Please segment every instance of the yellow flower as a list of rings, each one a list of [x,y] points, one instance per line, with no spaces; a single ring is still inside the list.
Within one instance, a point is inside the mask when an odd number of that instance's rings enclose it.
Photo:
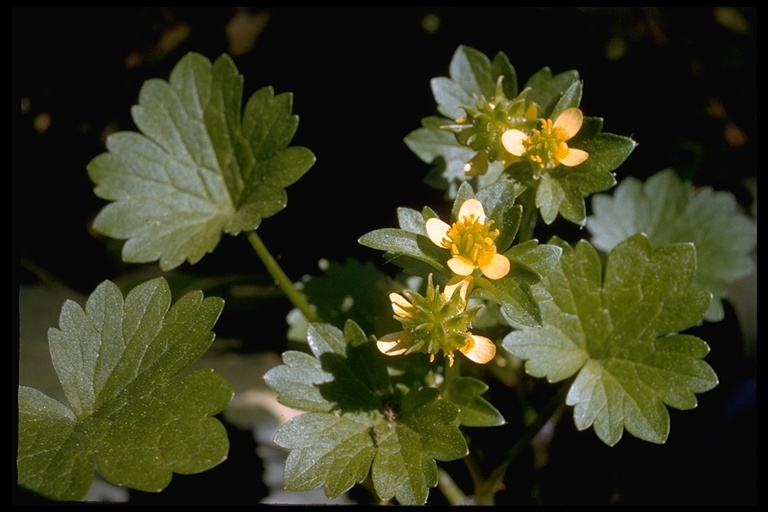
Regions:
[[[521,157],[526,157],[532,162],[538,164],[539,170],[535,174],[535,179],[539,178],[541,170],[553,168],[560,164],[571,167],[581,164],[588,158],[589,154],[584,150],[568,147],[567,142],[579,132],[583,123],[583,115],[580,109],[573,107],[563,111],[554,122],[550,119],[543,120],[541,130],[534,129],[530,135],[520,130],[515,129],[506,131],[502,136],[502,144],[510,154]]]
[[[411,290],[404,290],[410,301],[401,295],[393,292],[389,296],[395,319],[403,325],[404,330],[385,335],[377,341],[377,347],[383,354],[393,356],[417,352],[430,354],[430,361],[434,361],[436,354],[442,350],[452,367],[454,360],[454,351],[458,350],[471,360],[481,364],[487,363],[494,358],[496,351],[495,344],[488,338],[473,334],[468,330],[479,311],[479,307],[466,309],[466,296],[462,295],[464,288],[456,285],[451,292],[440,293],[438,287],[433,285],[430,273],[425,297]]]
[[[451,250],[452,257],[447,263],[452,272],[460,276],[471,276],[475,269],[480,269],[483,275],[490,279],[499,279],[507,275],[510,269],[510,262],[506,257],[497,252],[495,241],[499,234],[499,229],[490,230],[493,220],[487,221],[482,204],[476,199],[470,198],[464,202],[460,208],[458,220],[451,226],[438,218],[432,218],[426,221],[426,229],[428,236],[432,242],[439,246]]]

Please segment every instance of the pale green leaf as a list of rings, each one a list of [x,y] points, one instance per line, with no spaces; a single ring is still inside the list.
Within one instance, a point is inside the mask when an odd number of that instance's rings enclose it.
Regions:
[[[734,196],[728,192],[714,191],[710,186],[694,189],[691,183],[681,180],[672,169],[668,169],[655,174],[644,183],[630,177],[622,181],[611,196],[603,194],[594,196],[592,200],[593,215],[588,218],[587,227],[592,235],[592,243],[599,249],[607,252],[624,239],[636,233],[644,232],[655,246],[667,243],[692,242],[696,247],[697,262],[696,283],[712,293],[713,300],[704,317],[708,321],[721,321],[724,315],[722,299],[727,298],[727,286],[730,282],[750,274],[755,267],[750,254],[756,246],[757,227],[754,221],[739,211]]]
[[[567,405],[574,405],[574,417],[579,430],[593,426],[599,438],[611,446],[618,442],[624,429],[643,440],[663,444],[669,432],[669,418],[665,405],[681,409],[696,407],[695,394],[712,389],[717,383],[717,377],[711,367],[702,360],[710,350],[705,342],[696,337],[677,333],[697,324],[709,304],[710,294],[692,283],[696,269],[695,248],[690,244],[669,244],[653,249],[645,235],[638,234],[617,245],[608,256],[604,272],[598,252],[583,240],[573,248],[562,242],[563,254],[557,267],[549,272],[539,285],[551,299],[540,303],[543,327],[518,329],[505,337],[501,345],[515,356],[526,360],[525,367],[528,374],[555,382],[577,375],[569,390]]]
[[[181,374],[208,349],[214,338],[211,330],[223,308],[223,300],[216,298],[203,299],[201,292],[190,292],[171,306],[171,293],[164,278],[157,278],[136,287],[124,298],[114,283],[105,280],[88,299],[85,310],[70,300],[62,308],[59,329],[49,329],[49,340],[52,359],[70,408],[33,389],[19,388],[19,453],[17,462],[19,484],[44,496],[57,500],[78,500],[83,498],[93,480],[95,467],[109,483],[157,493],[169,485],[173,473],[190,474],[210,469],[225,460],[228,450],[228,439],[223,425],[212,416],[222,411],[232,397],[232,387],[211,369],[200,369],[191,373]]]
[[[449,72],[450,78],[440,77],[432,79],[431,84],[434,97],[438,105],[438,111],[443,115],[451,119],[455,119],[465,114],[463,106],[474,105],[474,96],[493,97],[496,83],[496,77],[492,76],[491,62],[486,55],[471,47],[460,45],[454,53],[449,66]]]
[[[412,258],[428,265],[438,271],[445,271],[449,254],[443,249],[434,244],[427,236],[395,228],[381,228],[365,234],[359,238],[358,242],[362,245],[375,249],[385,251],[394,255],[390,261],[401,266],[406,266],[408,258]],[[407,260],[401,262],[401,258]]]
[[[421,120],[422,127],[411,132],[403,139],[406,145],[421,161],[434,166],[425,180],[429,185],[441,190],[448,189],[451,184],[467,180],[464,170],[465,165],[477,152],[466,146],[459,144],[454,133],[441,128],[452,121],[439,117],[431,116]],[[490,165],[499,165],[497,162]]]
[[[292,114],[292,94],[284,93],[276,96],[270,87],[261,88],[248,100],[243,113],[242,104],[243,79],[231,58],[225,54],[212,63],[199,53],[188,53],[172,70],[169,80],[149,79],[141,88],[138,104],[131,111],[139,132],[118,132],[107,138],[107,151],[93,159],[86,168],[95,185],[95,195],[112,202],[103,208],[94,221],[94,229],[110,237],[127,240],[122,250],[125,262],[147,262],[159,260],[162,270],[171,270],[186,261],[194,264],[216,247],[223,232],[233,235],[257,228],[263,219],[280,211],[288,204],[285,188],[299,179],[314,164],[315,158],[308,148],[288,146],[298,126],[298,117]]]
[[[279,429],[274,438],[276,444],[290,451],[283,474],[285,489],[295,491],[307,491],[325,485],[325,494],[332,499],[347,491],[356,483],[362,482],[369,474],[372,460],[377,450],[372,433],[373,425],[364,414],[350,414],[342,417],[332,414],[307,412],[294,418]]]

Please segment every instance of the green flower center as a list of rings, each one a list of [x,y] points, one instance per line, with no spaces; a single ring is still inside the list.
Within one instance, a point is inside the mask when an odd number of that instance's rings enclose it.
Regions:
[[[477,314],[478,308],[465,309],[462,298],[455,292],[449,300],[433,286],[430,278],[427,288],[425,297],[408,289],[404,292],[411,303],[411,307],[405,308],[410,315],[406,317],[396,317],[406,331],[410,332],[415,338],[414,343],[409,352],[422,352],[435,356],[441,349],[451,360],[454,351],[463,348],[472,341],[470,336],[469,329]]]

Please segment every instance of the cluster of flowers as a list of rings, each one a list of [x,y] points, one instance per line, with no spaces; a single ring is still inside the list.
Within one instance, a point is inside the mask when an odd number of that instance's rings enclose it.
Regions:
[[[429,219],[426,223],[427,234],[432,243],[451,252],[447,265],[453,274],[441,293],[429,274],[425,296],[409,289],[403,292],[407,297],[394,292],[389,295],[395,319],[401,323],[403,330],[385,335],[378,340],[377,347],[384,354],[394,356],[418,352],[429,354],[432,362],[441,349],[452,366],[454,361],[454,352],[457,350],[476,363],[484,364],[492,360],[496,352],[495,344],[488,338],[473,334],[469,330],[479,311],[479,307],[467,308],[467,298],[473,287],[473,276],[477,271],[490,280],[501,279],[509,273],[510,263],[507,257],[497,252],[495,241],[499,234],[499,229],[492,229],[493,220],[487,220],[482,204],[476,198],[470,198],[461,205],[457,221],[450,225],[436,217]],[[534,175],[537,179],[542,172],[560,165],[572,167],[584,162],[589,156],[585,150],[568,147],[567,141],[577,134],[583,123],[583,115],[580,109],[573,107],[565,110],[554,120],[543,118],[540,129],[532,129],[528,132],[511,128],[501,135],[501,141],[508,154],[506,160],[528,158],[536,171]]]
[[[389,295],[396,318],[405,329],[379,338],[377,345],[379,350],[386,355],[398,355],[419,352],[430,354],[430,361],[434,361],[435,356],[441,349],[452,366],[454,359],[454,351],[458,350],[471,360],[483,364],[492,360],[496,352],[495,344],[488,338],[473,334],[468,330],[479,311],[479,307],[467,308],[467,298],[473,286],[473,274],[477,269],[488,279],[499,279],[508,274],[510,267],[509,259],[497,252],[495,243],[500,231],[491,228],[494,220],[487,220],[482,204],[476,199],[470,198],[461,205],[457,221],[450,225],[436,217],[427,221],[426,228],[430,241],[451,252],[447,265],[454,274],[441,293],[429,274],[425,297],[411,290],[404,291],[408,299],[394,292]]]

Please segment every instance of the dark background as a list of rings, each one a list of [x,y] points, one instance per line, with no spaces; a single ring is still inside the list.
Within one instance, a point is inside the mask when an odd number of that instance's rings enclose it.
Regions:
[[[124,265],[118,257],[122,242],[105,239],[88,228],[105,202],[96,197],[85,169],[90,160],[104,151],[104,136],[116,130],[135,130],[129,113],[146,78],[166,78],[183,54],[195,50],[212,60],[229,51],[245,80],[244,98],[265,85],[294,94],[294,111],[301,119],[293,144],[308,146],[318,161],[300,181],[287,189],[289,207],[263,223],[258,232],[291,278],[317,273],[318,258],[382,261],[380,254],[357,245],[357,237],[375,228],[394,226],[396,206],[420,207],[439,202],[443,195],[422,183],[428,169],[403,143],[404,136],[420,126],[420,118],[437,113],[429,84],[431,77],[447,76],[449,62],[458,45],[466,44],[490,56],[503,50],[516,69],[521,86],[537,69],[548,65],[554,73],[577,69],[585,83],[581,107],[585,115],[605,117],[604,131],[634,138],[640,144],[616,174],[644,178],[670,166],[694,183],[732,192],[747,212],[754,200],[748,184],[756,184],[756,9],[624,7],[578,8],[369,8],[291,7],[247,10],[264,24],[250,50],[234,53],[225,28],[238,12],[236,8],[39,8],[12,9],[12,302],[21,283],[60,283],[87,295],[103,280],[155,269],[156,265]],[[698,410],[672,414],[672,436],[661,448],[626,437],[615,448],[607,448],[590,432],[577,434],[565,420],[553,446],[553,463],[540,475],[543,504],[756,504],[755,363],[744,356],[741,330],[732,309],[727,305],[725,321],[703,326],[700,334],[713,348],[707,360],[722,379],[719,387],[701,396]],[[200,276],[239,272],[270,280],[243,238],[225,236],[217,249],[196,265],[183,265],[179,272]],[[258,491],[228,476],[218,488],[216,503],[257,503]],[[171,488],[148,501],[167,504],[200,499],[193,489],[175,493]],[[509,477],[508,490],[499,495],[499,503],[526,503],[531,498],[520,494]],[[238,330],[243,316],[223,315],[220,328]],[[551,228],[580,238],[587,235],[558,220]],[[263,309],[282,316],[291,306],[280,301]],[[197,476],[200,482],[212,481],[218,469]],[[440,20],[435,31],[423,28],[427,19]]]

